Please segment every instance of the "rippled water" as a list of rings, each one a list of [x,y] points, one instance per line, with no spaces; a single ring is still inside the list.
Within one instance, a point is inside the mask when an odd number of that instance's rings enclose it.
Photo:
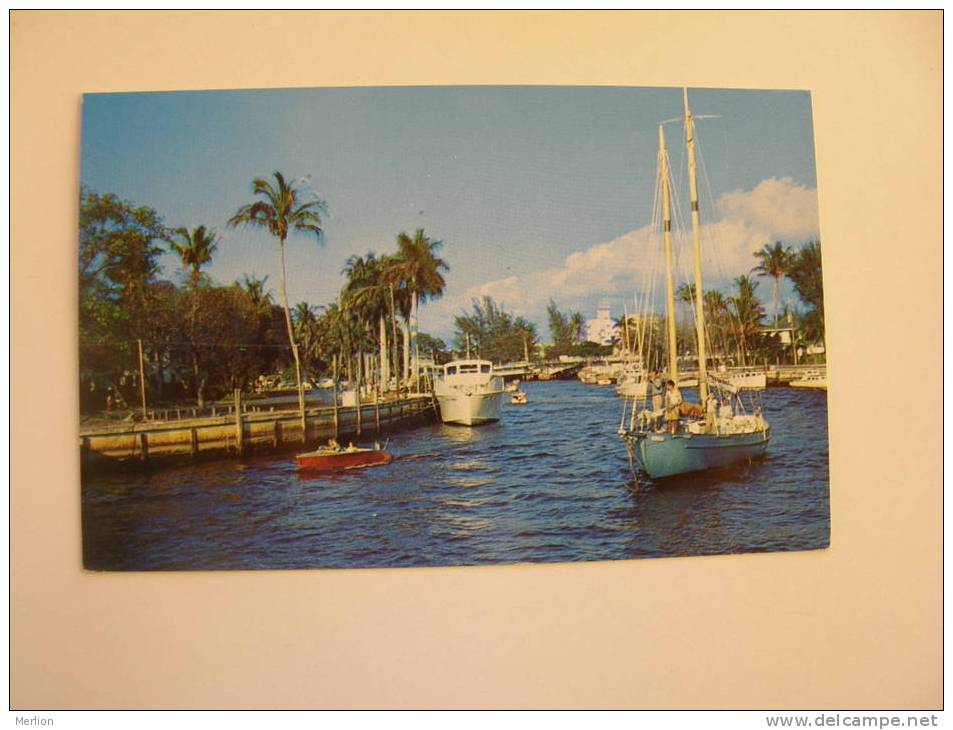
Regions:
[[[763,460],[720,471],[649,484],[633,482],[623,445],[616,435],[622,404],[612,389],[567,382],[528,383],[529,406],[505,406],[502,422],[477,428],[433,425],[393,435],[389,448],[396,460],[387,466],[316,477],[298,475],[291,455],[207,463],[150,473],[99,475],[87,479],[83,487],[84,555],[88,568],[138,570],[402,566],[575,561],[823,548],[829,543],[828,457],[826,393],[779,388],[764,393],[764,412],[772,427],[772,441]]]

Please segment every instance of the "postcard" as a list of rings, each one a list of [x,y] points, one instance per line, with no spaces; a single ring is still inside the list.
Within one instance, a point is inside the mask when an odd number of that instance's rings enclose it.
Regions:
[[[819,549],[830,541],[825,325],[811,98],[809,91],[606,87],[473,86],[304,89],[88,94],[84,97],[78,246],[80,425],[84,566],[94,570],[187,570],[388,567],[564,562]]]

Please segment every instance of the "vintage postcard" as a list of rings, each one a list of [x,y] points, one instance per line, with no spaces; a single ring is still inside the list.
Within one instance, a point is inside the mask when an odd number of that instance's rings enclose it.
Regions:
[[[84,566],[96,570],[190,570],[423,566],[584,561],[825,548],[830,538],[825,323],[810,92],[667,88],[489,86],[354,88],[91,94],[84,96],[79,231],[79,371]]]

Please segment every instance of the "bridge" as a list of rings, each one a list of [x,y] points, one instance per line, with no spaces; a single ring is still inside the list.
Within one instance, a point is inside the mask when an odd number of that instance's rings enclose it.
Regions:
[[[505,379],[518,379],[527,380],[538,379],[545,380],[573,378],[585,364],[584,362],[573,362],[569,363],[557,361],[544,361],[531,363],[524,361],[501,364],[494,367],[495,374],[501,376]]]

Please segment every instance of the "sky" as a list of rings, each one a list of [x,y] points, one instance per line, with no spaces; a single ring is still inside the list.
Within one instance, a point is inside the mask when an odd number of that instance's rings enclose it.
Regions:
[[[551,297],[561,309],[578,309],[591,318],[600,299],[608,300],[615,316],[632,309],[638,292],[655,292],[661,249],[652,233],[659,122],[683,117],[682,89],[601,87],[388,87],[97,94],[84,95],[81,176],[83,186],[156,209],[168,226],[208,226],[220,234],[218,252],[206,272],[223,285],[249,274],[268,277],[268,287],[278,292],[277,244],[263,231],[225,228],[227,219],[251,198],[251,180],[281,170],[327,202],[323,242],[311,236],[290,237],[286,248],[289,299],[320,305],[334,301],[344,280],[340,271],[351,254],[393,252],[397,233],[423,227],[429,237],[443,241],[441,254],[450,266],[444,297],[421,307],[420,329],[447,339],[453,332],[453,316],[470,307],[471,298],[491,294],[510,311],[537,322],[543,341],[549,338],[544,309]],[[753,251],[777,239],[796,246],[819,236],[811,104],[808,91],[688,90],[693,113],[718,117],[696,121],[704,174],[700,178],[706,287],[727,289],[729,279],[754,267]],[[679,120],[665,126],[679,209],[688,211],[683,129]],[[678,233],[679,281],[688,279],[690,234]],[[163,257],[164,277],[175,278],[180,264],[172,254]],[[770,280],[758,290],[770,308]],[[787,284],[782,293],[785,301],[797,301]]]

